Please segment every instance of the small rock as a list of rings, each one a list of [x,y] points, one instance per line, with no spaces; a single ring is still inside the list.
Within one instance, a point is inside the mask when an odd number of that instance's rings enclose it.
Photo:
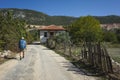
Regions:
[[[8,56],[8,52],[4,52],[3,54],[4,56]]]
[[[4,58],[5,56],[6,55],[1,55],[1,58]]]

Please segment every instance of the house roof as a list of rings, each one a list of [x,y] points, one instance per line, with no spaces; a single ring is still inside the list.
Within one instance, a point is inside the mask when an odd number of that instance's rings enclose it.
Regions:
[[[41,30],[53,30],[57,31],[66,30],[61,26],[52,25],[48,26],[44,26],[38,29]]]

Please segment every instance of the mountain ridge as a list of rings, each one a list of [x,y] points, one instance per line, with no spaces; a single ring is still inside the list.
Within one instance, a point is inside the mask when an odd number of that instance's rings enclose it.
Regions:
[[[19,18],[25,20],[28,24],[41,25],[49,25],[53,24],[58,25],[68,25],[70,24],[79,18],[80,17],[66,16],[60,16],[62,15],[58,16],[51,16],[42,12],[37,11],[28,9],[24,9],[12,8],[0,8],[0,12],[6,13],[4,12],[11,11],[13,13],[14,17]],[[106,16],[92,16],[95,18],[100,21],[101,24],[109,24],[116,23],[120,23],[120,16],[116,15],[110,15]]]

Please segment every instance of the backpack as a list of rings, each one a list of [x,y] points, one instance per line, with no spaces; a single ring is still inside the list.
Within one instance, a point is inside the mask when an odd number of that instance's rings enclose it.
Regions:
[[[19,43],[19,48],[21,49],[25,49],[26,47],[26,41],[24,40],[20,40]]]

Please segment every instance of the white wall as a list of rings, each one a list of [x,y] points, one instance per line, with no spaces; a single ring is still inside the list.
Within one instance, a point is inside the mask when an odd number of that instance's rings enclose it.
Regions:
[[[48,31],[40,31],[40,41],[41,43],[45,43],[48,38],[49,38],[48,35]],[[44,37],[44,32],[47,32],[47,37]]]
[[[49,37],[50,36],[49,31],[44,31],[40,31],[40,43],[45,43]],[[51,32],[55,32],[55,35],[57,35],[61,33],[64,33],[66,31],[50,31]],[[47,37],[44,37],[44,32],[47,32]]]

